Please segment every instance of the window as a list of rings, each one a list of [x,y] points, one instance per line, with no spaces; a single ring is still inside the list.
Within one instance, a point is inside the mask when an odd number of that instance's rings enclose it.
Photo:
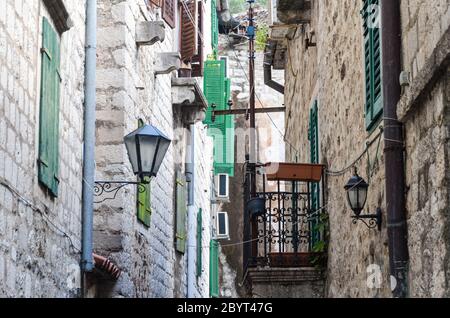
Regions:
[[[217,239],[221,240],[224,239],[229,239],[229,224],[228,213],[226,212],[218,212],[217,221]]]
[[[228,198],[229,196],[229,176],[226,174],[219,174],[217,177],[217,183],[216,181],[217,191],[217,197],[220,198]]]
[[[52,195],[58,197],[59,177],[58,179],[59,169],[59,117],[60,95],[60,84],[61,80],[60,73],[60,51],[59,36],[46,18],[44,18],[42,28],[42,55],[41,78],[40,107],[39,138],[38,177],[40,183],[49,190]]]
[[[365,88],[366,100],[365,107],[366,127],[368,131],[372,130],[380,118],[383,112],[382,86],[381,43],[379,0],[363,0],[363,8],[362,12],[363,18],[364,46],[365,80]]]
[[[150,226],[152,210],[151,209],[151,189],[150,178],[146,177],[145,178],[146,183],[142,183],[137,186],[137,217],[139,221],[143,224],[148,227]],[[138,123],[138,127],[144,126],[144,121],[139,119]],[[141,181],[138,176],[138,182]]]

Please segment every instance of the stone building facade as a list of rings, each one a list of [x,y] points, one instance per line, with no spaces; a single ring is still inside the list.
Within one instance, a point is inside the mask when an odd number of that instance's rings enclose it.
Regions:
[[[138,194],[141,185],[128,185],[108,198],[108,192],[95,197],[94,236],[95,270],[83,277],[80,268],[82,241],[81,225],[82,221],[83,161],[84,88],[86,1],[45,0],[37,1],[7,1],[0,2],[0,297],[188,297],[188,277],[194,277],[191,297],[209,297],[209,249],[215,222],[211,214],[212,170],[212,142],[203,124],[206,102],[202,90],[202,74],[189,75],[195,66],[185,54],[203,47],[203,54],[196,59],[198,68],[212,51],[210,30],[213,5],[210,1],[191,1],[199,11],[191,13],[199,18],[186,26],[185,8],[180,1],[153,1],[141,0],[114,1],[98,0],[97,5],[98,19],[97,38],[96,181],[139,181],[132,172],[123,138],[143,124],[151,124],[159,128],[172,142],[158,174],[145,189],[145,200]],[[199,20],[204,25],[196,47],[182,39],[187,27],[191,33],[200,31]],[[108,263],[121,271],[116,281],[110,276],[98,260],[108,259]],[[188,256],[194,258],[194,266],[188,274]],[[188,200],[187,194],[194,192],[194,201]],[[193,152],[194,164],[189,161]]]
[[[300,25],[284,27],[286,37],[278,43],[286,58],[285,69],[286,139],[291,146],[287,146],[287,161],[310,163],[310,145],[311,108],[318,106],[319,161],[328,169],[325,191],[326,202],[321,202],[329,214],[330,237],[329,241],[326,294],[330,297],[392,297],[390,281],[388,241],[386,221],[385,163],[382,116],[371,119],[365,108],[366,103],[365,42],[363,25],[364,1],[307,1],[305,7],[291,11],[278,7],[278,17],[285,21],[302,20]],[[404,125],[405,149],[407,236],[409,254],[408,295],[412,297],[448,297],[450,273],[448,260],[450,243],[448,234],[449,186],[448,136],[449,132],[449,62],[450,6],[447,1],[401,1],[402,93],[397,115]],[[359,174],[370,184],[365,211],[372,212],[381,207],[383,213],[382,231],[370,230],[361,223],[352,224],[352,212],[346,201],[344,186],[352,175],[351,166],[357,167]]]
[[[85,1],[63,1],[71,20],[64,19],[64,13],[50,1],[9,0],[0,2],[0,200],[0,297],[76,297],[80,295],[80,254],[81,228],[82,164],[84,78],[84,53]],[[60,123],[52,133],[60,137],[52,145],[52,156],[57,159],[59,169],[53,179],[57,184],[45,185],[40,174],[45,170],[43,145],[50,145],[50,141],[44,142],[43,137],[56,121]],[[54,122],[47,121],[51,110],[41,100],[49,97],[48,81],[41,81],[43,77],[57,79],[60,98],[51,100],[58,102],[51,105],[59,107]],[[57,72],[41,72],[42,64],[55,63],[59,60]],[[53,41],[53,47],[47,46],[50,37]],[[52,193],[51,186],[58,196]]]
[[[102,255],[107,255],[123,271],[117,282],[94,278],[90,294],[105,297],[187,297],[187,255],[190,247],[180,253],[174,244],[181,234],[177,233],[178,194],[177,187],[181,185],[186,191],[187,183],[179,178],[186,174],[187,154],[191,145],[190,125],[195,124],[195,203],[196,211],[202,210],[203,228],[202,243],[203,271],[196,281],[195,297],[209,297],[209,244],[211,227],[210,206],[212,145],[206,134],[206,129],[202,123],[201,110],[190,119],[188,105],[184,105],[183,84],[176,73],[181,67],[179,40],[182,33],[179,26],[171,27],[164,18],[161,8],[136,0],[115,2],[99,1],[97,109],[97,180],[133,180],[134,178],[122,140],[124,135],[138,128],[139,120],[156,126],[173,141],[169,148],[157,177],[152,179],[150,192],[151,212],[150,222],[145,224],[136,217],[136,188],[126,189],[113,200],[98,204],[95,215],[94,250]],[[149,32],[155,39],[151,45],[140,42],[141,33],[146,24],[153,23]],[[204,5],[204,16],[210,15],[210,6]],[[203,92],[196,90],[194,96],[196,101]],[[204,21],[205,29],[209,29],[209,21]],[[205,41],[206,52],[211,42]],[[203,83],[198,78],[195,83],[199,86]],[[197,231],[195,226],[186,231]],[[175,22],[180,18],[176,13]]]

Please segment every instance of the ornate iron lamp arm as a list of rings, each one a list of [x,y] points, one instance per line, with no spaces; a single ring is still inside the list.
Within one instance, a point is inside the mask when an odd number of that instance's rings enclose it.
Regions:
[[[108,197],[98,201],[94,201],[95,204],[102,203],[108,200],[114,200],[121,189],[129,185],[137,185],[139,193],[144,193],[146,190],[146,185],[150,183],[149,181],[144,181],[140,182],[136,181],[96,181],[94,188],[94,197],[101,197],[106,194],[110,194]]]
[[[366,225],[369,229],[373,229],[377,228],[380,232],[381,231],[382,223],[382,212],[380,208],[377,208],[377,212],[376,214],[366,215],[356,216],[352,216],[354,225],[355,223],[356,225],[358,221],[360,221]]]

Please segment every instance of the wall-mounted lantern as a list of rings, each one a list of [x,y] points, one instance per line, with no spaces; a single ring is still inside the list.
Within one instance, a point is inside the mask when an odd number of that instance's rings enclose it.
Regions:
[[[97,197],[101,196],[105,193],[109,193],[113,196],[95,203],[101,203],[109,199],[115,199],[119,190],[128,185],[138,185],[138,189],[143,192],[146,190],[144,185],[149,183],[151,177],[156,177],[161,165],[170,145],[171,140],[167,137],[158,129],[151,125],[145,125],[124,137],[124,141],[132,167],[134,174],[141,179],[138,181],[95,181],[94,195]]]
[[[155,127],[150,125],[146,125],[131,133],[124,138],[125,145],[127,149],[129,157],[133,170],[134,174],[144,179],[144,177],[156,177],[162,163],[164,157],[170,145],[171,140]]]
[[[376,214],[361,215],[367,200],[368,190],[369,186],[367,182],[357,174],[356,170],[354,175],[348,182],[345,187],[344,187],[347,193],[347,200],[349,204],[355,215],[351,217],[355,220],[353,222],[355,225],[358,221],[362,221],[365,225],[371,229],[376,228],[381,232],[382,220],[382,212],[380,208],[377,208]]]

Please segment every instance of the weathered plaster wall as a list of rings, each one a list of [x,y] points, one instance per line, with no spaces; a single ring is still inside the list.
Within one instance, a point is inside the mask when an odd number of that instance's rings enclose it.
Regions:
[[[79,254],[81,231],[82,148],[84,72],[84,45],[85,1],[63,1],[75,25],[61,37],[61,76],[59,144],[60,181],[58,198],[51,198],[45,189],[39,185],[37,161],[39,141],[40,77],[42,30],[42,20],[44,16],[51,19],[42,1],[5,0],[0,2],[0,183],[11,185],[17,196],[0,184],[0,297],[78,297],[80,290]],[[76,248],[71,247],[70,242],[60,231],[67,233]],[[23,196],[24,200],[19,200],[17,195]]]

